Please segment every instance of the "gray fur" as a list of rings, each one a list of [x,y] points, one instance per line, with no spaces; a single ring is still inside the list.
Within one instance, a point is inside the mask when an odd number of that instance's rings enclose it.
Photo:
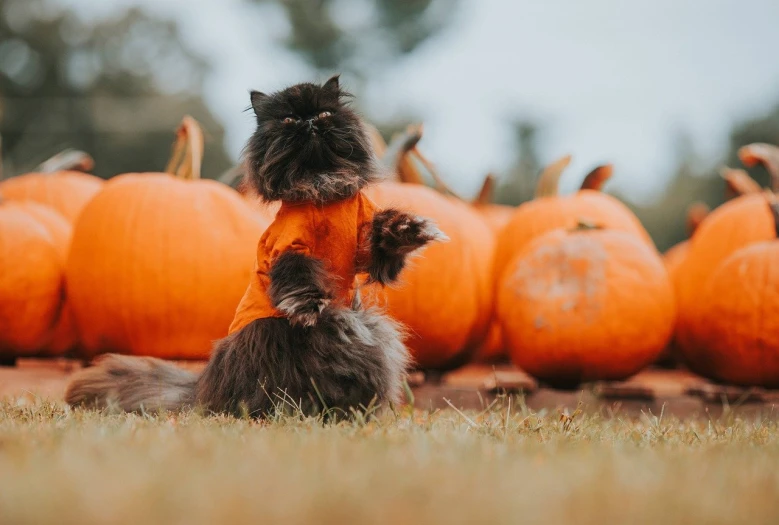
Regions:
[[[225,412],[238,416],[267,417],[276,413],[277,408],[314,415],[326,412],[330,416],[350,416],[352,412],[399,402],[410,357],[402,341],[404,335],[401,326],[375,309],[327,308],[315,327],[292,326],[285,318],[259,319],[217,343],[210,360],[200,377],[159,359],[131,357],[111,354],[102,357],[95,365],[77,373],[67,389],[66,400],[69,404],[101,408],[116,406],[125,411],[166,409],[173,411],[188,407],[200,407],[213,412]]]
[[[333,297],[330,284],[331,278],[322,261],[296,252],[288,252],[279,256],[273,264],[269,275],[271,283],[268,293],[273,305],[286,315],[291,324],[309,327],[314,325],[325,307],[329,305]]]
[[[436,225],[427,219],[393,209],[386,209],[376,214],[370,226],[370,231],[366,238],[368,245],[367,250],[370,254],[369,261],[363,270],[367,271],[369,282],[376,282],[386,286],[396,281],[405,265],[408,254],[432,241],[445,241],[449,238],[439,230]]]
[[[100,409],[114,406],[126,412],[165,410],[175,410],[192,403],[194,390],[199,376],[158,358],[125,356],[116,354],[108,354],[97,358],[95,365],[75,373],[66,389],[65,399],[69,405],[82,405]]]
[[[385,406],[399,401],[409,355],[402,341],[403,333],[400,325],[376,310],[352,310],[344,308],[327,308],[315,326],[308,328],[290,325],[289,320],[281,318],[256,320],[242,330],[221,341],[215,349],[212,358],[198,383],[196,399],[207,409],[238,414],[246,412],[256,417],[269,416],[279,406],[298,410],[310,415],[327,410],[349,415],[350,409],[360,410],[377,403]]]

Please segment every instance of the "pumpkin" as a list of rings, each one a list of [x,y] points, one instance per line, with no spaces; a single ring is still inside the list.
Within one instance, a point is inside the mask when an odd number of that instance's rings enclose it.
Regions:
[[[774,220],[775,230],[773,239],[754,243],[734,251],[713,270],[700,295],[699,310],[700,323],[708,328],[698,334],[697,344],[690,349],[687,356],[694,364],[697,371],[715,380],[744,386],[779,387],[779,326],[772,321],[779,319],[779,231],[779,204],[775,195],[769,193],[768,198]]]
[[[594,380],[617,380],[629,377],[656,360],[670,338],[674,327],[675,309],[672,287],[658,253],[637,235],[623,231],[595,228],[583,224],[574,228],[553,230],[530,241],[506,266],[499,282],[497,316],[501,324],[509,355],[516,365],[539,379],[556,386],[567,387]]]
[[[87,204],[76,222],[66,272],[70,298],[81,337],[84,356],[89,357],[105,351],[185,360],[208,358],[213,341],[225,336],[252,271],[257,242],[267,224],[251,209],[237,192],[217,181],[199,179],[203,147],[202,132],[194,119],[186,116],[179,127],[172,157],[165,173],[133,173],[116,176]]]
[[[66,220],[55,212],[35,203],[18,203],[10,201],[0,201],[0,357],[6,359],[24,356],[37,355],[54,344],[55,331],[62,337],[68,337],[67,327],[60,324],[64,293],[64,259],[70,235],[70,227]]]
[[[413,257],[401,274],[398,286],[382,288],[374,287],[366,289],[365,304],[377,304],[387,308],[389,314],[404,324],[410,332],[406,342],[418,366],[427,369],[443,369],[455,367],[468,360],[488,329],[492,307],[492,290],[490,284],[490,261],[485,255],[491,252],[494,240],[488,227],[470,206],[445,197],[423,185],[386,181],[368,188],[365,192],[381,207],[394,207],[431,218],[451,240],[444,243],[434,243],[423,250],[419,256]]]
[[[569,228],[575,226],[579,218],[590,220],[608,229],[614,229],[631,233],[649,246],[655,248],[652,239],[636,217],[623,203],[611,196],[601,192],[602,185],[612,176],[612,167],[608,165],[597,167],[586,177],[579,191],[572,195],[562,196],[558,194],[558,183],[561,175],[570,162],[572,156],[568,155],[556,161],[543,170],[537,185],[535,199],[518,206],[498,237],[495,259],[496,274],[500,274],[510,260],[537,236],[558,228]]]
[[[36,172],[19,175],[0,182],[0,193],[4,199],[13,201],[30,200],[49,206],[58,212],[72,224],[88,201],[101,189],[104,181],[96,176],[81,172],[74,169],[92,169],[92,158],[82,152],[67,150],[50,159],[38,167]]]
[[[467,245],[468,257],[473,259],[475,267],[465,279],[474,280],[477,296],[465,299],[469,304],[478,306],[472,335],[462,351],[450,358],[443,354],[436,355],[434,359],[424,358],[421,362],[425,368],[447,368],[459,363],[472,354],[481,354],[485,339],[492,341],[491,347],[496,349],[489,357],[500,357],[499,332],[490,326],[488,336],[486,331],[492,320],[493,301],[492,256],[494,252],[494,239],[489,222],[485,221],[478,207],[467,203],[447,186],[432,163],[416,148],[422,136],[422,125],[411,125],[403,132],[395,135],[380,159],[384,166],[402,182],[401,188],[414,185],[425,188],[425,175],[435,183],[438,193],[451,204],[445,207],[457,212],[460,225],[454,227],[463,232],[449,242]],[[442,348],[456,349],[458,344],[448,342],[442,346],[430,343],[442,339],[431,336],[421,339],[417,344],[412,339],[410,347],[424,349],[414,353],[429,355],[431,349]],[[433,263],[425,263],[424,271],[410,270],[412,276],[418,276],[418,283],[435,278]],[[421,215],[429,216],[441,224],[451,220],[443,213],[428,212],[423,205],[411,210]],[[403,320],[412,319],[413,324],[419,324],[420,320],[404,314],[409,308],[405,306],[403,312],[395,315]],[[389,199],[389,204],[404,208],[402,199]],[[453,247],[434,250],[433,254],[448,252],[454,254]],[[400,292],[404,297],[412,292]],[[429,257],[426,250],[422,257]],[[434,200],[443,202],[439,197]],[[435,206],[436,211],[443,209]],[[397,298],[395,303],[402,303]],[[427,190],[426,195],[433,194]]]
[[[686,256],[677,269],[676,291],[679,313],[677,332],[675,340],[687,364],[692,370],[705,373],[707,365],[700,357],[705,349],[700,346],[709,328],[700,314],[701,294],[712,274],[723,261],[736,251],[752,244],[773,239],[775,235],[773,218],[770,209],[765,204],[765,197],[761,194],[747,193],[722,204],[710,213],[690,241]],[[739,154],[745,164],[760,161],[769,164],[772,158],[765,155],[766,144],[755,150],[751,145],[741,148]]]

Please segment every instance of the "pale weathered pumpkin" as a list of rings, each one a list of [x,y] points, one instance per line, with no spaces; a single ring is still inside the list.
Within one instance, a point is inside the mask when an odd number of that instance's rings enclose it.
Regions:
[[[67,151],[56,156],[39,166],[40,171],[16,176],[0,182],[0,194],[5,199],[11,201],[21,201],[30,200],[49,206],[58,212],[72,224],[84,206],[102,187],[104,181],[98,177],[79,171],[75,171],[71,168],[92,168],[92,159],[81,152]]]
[[[69,224],[54,212],[34,203],[18,203],[0,200],[0,358],[6,359],[40,354],[44,348],[51,344],[63,305],[64,292],[63,257],[69,235]]]
[[[508,223],[502,230],[498,238],[495,260],[496,271],[499,275],[510,260],[537,236],[558,228],[572,228],[581,218],[591,221],[609,229],[614,229],[632,234],[649,246],[655,247],[650,236],[633,213],[621,202],[615,198],[600,191],[603,183],[611,177],[612,169],[610,165],[598,167],[586,177],[580,190],[574,194],[562,196],[558,194],[558,181],[564,169],[570,163],[571,157],[565,156],[546,168],[540,176],[536,191],[536,198],[517,207]]]
[[[506,266],[499,282],[497,314],[512,361],[525,371],[551,384],[569,386],[592,380],[623,379],[637,372],[654,361],[670,339],[674,327],[675,311],[673,292],[661,259],[655,250],[636,234],[606,229],[573,228],[555,230],[532,240]]]
[[[225,335],[250,276],[257,242],[267,224],[255,214],[237,192],[216,181],[199,179],[202,150],[202,133],[194,120],[187,116],[179,129],[173,157],[165,173],[136,173],[120,175],[107,182],[103,188],[85,207],[76,224],[67,269],[68,287],[86,357],[107,351],[181,359],[202,359],[208,357],[213,341]]]
[[[696,344],[688,349],[687,358],[693,362],[696,370],[715,380],[747,386],[779,387],[779,297],[779,241],[775,238],[779,230],[779,204],[773,194],[769,194],[768,199],[772,207],[776,230],[774,239],[751,244],[735,251],[714,268],[700,295],[698,310],[701,325],[707,326],[697,334]]]

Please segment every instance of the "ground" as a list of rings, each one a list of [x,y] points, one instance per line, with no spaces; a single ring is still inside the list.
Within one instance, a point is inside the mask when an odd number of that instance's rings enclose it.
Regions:
[[[117,523],[449,523],[650,524],[663,523],[779,523],[779,426],[773,417],[726,412],[716,418],[702,417],[680,420],[662,413],[626,416],[559,410],[530,410],[519,396],[501,396],[483,411],[451,409],[429,412],[406,407],[365,420],[327,424],[319,420],[289,417],[265,423],[195,414],[120,415],[68,409],[62,403],[28,395],[11,398],[0,404],[0,523],[112,524]]]

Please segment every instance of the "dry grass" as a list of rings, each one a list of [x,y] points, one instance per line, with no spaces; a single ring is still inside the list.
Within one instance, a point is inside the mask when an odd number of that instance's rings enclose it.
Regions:
[[[532,413],[515,402],[510,410],[507,402],[481,413],[399,411],[370,421],[324,425],[315,419],[287,418],[264,424],[238,419],[202,417],[196,414],[132,416],[70,411],[60,404],[38,401],[0,403],[0,524],[172,523],[506,523],[648,523],[779,523],[779,428],[774,420],[741,419],[679,421],[651,415],[632,420],[575,414]]]

